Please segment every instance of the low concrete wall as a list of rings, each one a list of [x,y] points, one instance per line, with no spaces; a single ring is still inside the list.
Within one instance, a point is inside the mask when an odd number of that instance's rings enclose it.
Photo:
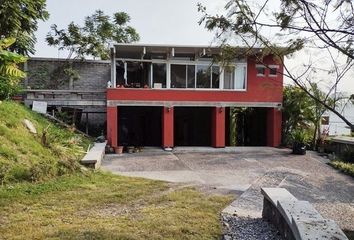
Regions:
[[[279,231],[284,239],[289,240],[302,240],[325,239],[349,240],[343,232],[333,220],[324,219],[318,212],[309,202],[297,200],[293,195],[283,188],[262,188],[262,193],[264,197],[264,202],[262,214],[263,218],[273,223]]]
[[[101,165],[101,163],[105,154],[105,149],[107,142],[103,142],[105,143],[95,143],[94,145],[88,152],[80,162],[81,162],[81,164],[91,168],[98,169]]]
[[[340,159],[354,163],[354,137],[338,136],[331,139],[335,147],[334,148],[335,155],[339,157]]]

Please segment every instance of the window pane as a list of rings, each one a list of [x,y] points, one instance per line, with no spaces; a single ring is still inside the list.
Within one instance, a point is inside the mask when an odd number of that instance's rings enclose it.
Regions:
[[[224,73],[224,89],[234,89],[235,70],[235,67],[226,67]]]
[[[186,65],[171,65],[171,88],[186,88]]]
[[[197,68],[197,88],[209,88],[211,87],[210,80],[210,67],[208,65],[202,66],[204,65],[198,65]]]
[[[166,88],[166,64],[162,63],[153,63],[153,86],[154,88],[158,88],[163,87],[161,88]]]
[[[257,76],[264,76],[265,74],[265,67],[263,66],[257,66],[256,68],[257,72]]]
[[[141,88],[145,86],[145,85],[149,86],[150,80],[149,82],[150,76],[150,63],[134,62],[127,62],[127,83],[128,87],[132,87]],[[123,67],[124,69],[124,64]]]
[[[269,74],[273,76],[276,76],[277,74],[277,68],[270,68],[270,70]]]
[[[246,80],[246,66],[244,66],[240,65],[242,66],[237,66],[236,69],[236,89],[244,89],[247,87],[245,86]]]
[[[139,65],[141,65],[137,62],[127,62],[127,82],[128,86],[133,86],[139,82]]]
[[[121,61],[117,61],[116,64],[116,84],[119,85],[125,85],[124,73],[125,71],[124,67],[124,63]]]
[[[219,66],[213,66],[212,69],[212,88],[219,88],[220,76],[220,70]]]
[[[187,87],[190,88],[195,88],[195,66],[193,65],[188,65],[187,68]]]

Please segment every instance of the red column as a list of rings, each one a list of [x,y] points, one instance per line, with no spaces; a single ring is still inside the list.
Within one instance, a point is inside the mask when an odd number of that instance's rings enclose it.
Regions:
[[[162,116],[162,147],[165,148],[170,147],[174,147],[174,111],[173,107],[163,107]]]
[[[225,108],[223,107],[214,107],[212,111],[212,146],[216,148],[221,148],[225,147]]]
[[[118,107],[114,106],[115,107],[107,107],[107,136],[108,144],[112,146],[113,147],[117,147],[118,145]]]
[[[267,146],[273,147],[277,147],[280,146],[281,140],[282,117],[282,115],[281,111],[276,109],[277,108],[269,108],[267,114]]]

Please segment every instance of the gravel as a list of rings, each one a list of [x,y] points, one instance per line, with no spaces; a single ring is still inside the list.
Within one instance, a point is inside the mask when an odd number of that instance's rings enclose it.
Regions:
[[[227,215],[223,215],[222,218],[225,231],[223,239],[226,240],[261,240],[259,239],[266,240],[281,240],[283,239],[273,225],[266,221],[261,218],[256,218],[242,217]]]

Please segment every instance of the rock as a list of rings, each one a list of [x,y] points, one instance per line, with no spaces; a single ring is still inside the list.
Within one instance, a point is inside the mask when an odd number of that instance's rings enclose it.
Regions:
[[[224,226],[228,225],[228,228],[224,228],[225,232],[223,238],[230,240],[261,240],[259,239],[266,240],[283,240],[279,233],[275,227],[266,221],[261,218],[234,217],[234,216],[224,214],[222,218]]]
[[[23,123],[28,130],[33,134],[37,134],[37,131],[35,127],[31,121],[27,119],[25,119],[24,118]]]

